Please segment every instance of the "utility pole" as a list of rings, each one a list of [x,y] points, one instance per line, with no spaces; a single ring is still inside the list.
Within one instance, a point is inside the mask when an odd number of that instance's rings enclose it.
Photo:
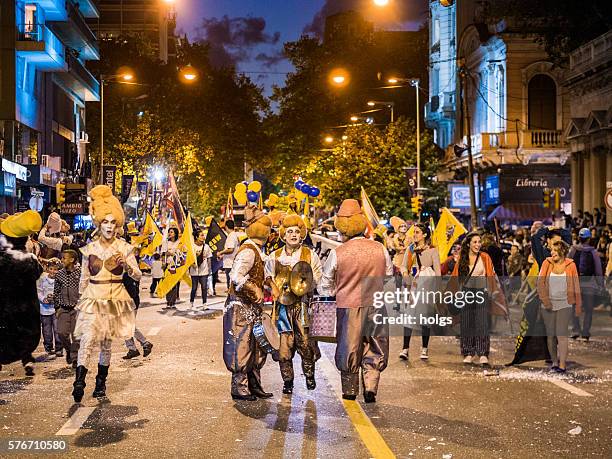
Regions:
[[[470,117],[468,95],[469,73],[464,63],[462,63],[459,70],[462,83],[463,101],[465,112],[467,135],[468,168],[468,181],[470,196],[471,222],[472,230],[476,229],[477,225],[477,213],[475,192],[474,185],[474,170],[472,152],[471,129],[471,121]]]

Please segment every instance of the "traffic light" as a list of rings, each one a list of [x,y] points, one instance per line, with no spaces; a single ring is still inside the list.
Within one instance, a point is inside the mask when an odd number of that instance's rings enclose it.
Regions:
[[[415,215],[419,215],[422,209],[423,205],[423,198],[419,196],[418,196],[411,198],[411,205],[412,211]]]
[[[560,208],[560,190],[559,188],[555,188],[553,192],[554,198],[554,206],[555,210],[559,210]]]
[[[551,195],[550,190],[546,188],[546,189],[543,190],[543,207],[546,208],[550,208],[550,199]]]
[[[63,183],[59,183],[57,184],[56,185],[56,202],[57,204],[61,204],[66,201],[65,200],[65,191],[66,185]]]

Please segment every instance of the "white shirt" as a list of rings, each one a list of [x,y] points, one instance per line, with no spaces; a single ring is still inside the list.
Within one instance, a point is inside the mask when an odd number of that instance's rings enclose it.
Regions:
[[[42,244],[56,251],[61,251],[64,243],[71,244],[73,239],[72,235],[66,236],[61,236],[51,237],[47,236],[47,228],[43,227],[39,233],[38,237],[38,241]]]
[[[163,263],[162,263],[161,259],[159,260],[154,260],[151,265],[151,274],[153,278],[159,279],[164,277]]]
[[[243,250],[236,255],[229,275],[230,276],[230,280],[235,286],[237,291],[241,290],[243,286],[249,279],[248,273],[255,263],[255,253],[251,250]],[[265,255],[260,247],[256,243],[249,239],[243,242],[244,245],[250,244],[257,249],[263,259],[265,260]]]
[[[204,251],[203,259],[202,263],[198,266],[196,266],[197,261],[189,268],[189,272],[190,276],[204,276],[210,274],[211,263],[212,255],[212,251],[207,243],[200,246],[196,244],[193,245],[197,257]]]
[[[37,281],[37,291],[38,297],[40,304],[40,315],[51,315],[55,313],[55,309],[53,305],[53,301],[49,302],[45,300],[49,295],[53,296],[54,287],[55,279],[49,277],[48,273],[45,271]]]
[[[288,266],[292,269],[301,259],[302,246],[289,255],[286,253],[286,246],[282,248],[281,253],[277,259],[274,252],[271,253],[266,260],[265,265],[265,278],[271,277],[274,278],[277,262],[284,266]],[[310,264],[313,272],[313,276],[314,284],[316,285],[320,282],[322,275],[322,265],[319,257],[313,250],[309,249],[311,254],[311,260]]]
[[[240,246],[239,242],[239,238],[245,234],[239,231],[232,231],[227,237],[224,249],[233,249],[232,253],[227,254],[223,255],[223,269],[231,269],[233,264],[234,259],[238,250]]]
[[[571,307],[567,300],[567,282],[566,273],[558,274],[551,271],[549,277],[549,295],[552,306],[552,310],[555,311],[562,309]]]
[[[336,290],[335,276],[337,269],[337,258],[336,249],[331,249],[323,269],[321,280],[317,288],[319,294],[323,296],[335,296]],[[393,275],[393,264],[387,249],[381,244],[381,249],[383,252],[385,259],[385,275],[389,276]],[[360,236],[352,239],[364,239],[364,237]]]

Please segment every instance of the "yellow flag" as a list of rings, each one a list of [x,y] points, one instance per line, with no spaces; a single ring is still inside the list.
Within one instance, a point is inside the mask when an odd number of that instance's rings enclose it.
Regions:
[[[157,248],[161,245],[163,238],[161,233],[150,214],[147,212],[145,223],[140,235],[132,238],[131,243],[135,246],[141,246],[141,256],[152,256],[155,252]],[[152,236],[151,242],[148,241]]]
[[[467,233],[467,230],[447,208],[443,208],[441,214],[440,219],[432,235],[432,241],[438,249],[440,261],[441,263],[445,261],[448,256],[448,253],[450,249],[455,242],[462,234]]]
[[[179,240],[179,244],[178,249],[173,258],[168,261],[168,265],[166,269],[164,277],[159,283],[156,290],[156,294],[160,297],[164,296],[182,279],[186,281],[185,277],[188,272],[189,267],[193,265],[196,261],[196,257],[193,240],[193,232],[190,215],[188,214],[186,220],[184,230]]]

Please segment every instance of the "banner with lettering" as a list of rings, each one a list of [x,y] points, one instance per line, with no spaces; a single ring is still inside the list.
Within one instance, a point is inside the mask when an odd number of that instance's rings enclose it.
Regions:
[[[103,167],[103,184],[109,186],[114,194],[116,193],[115,188],[116,176],[116,172],[117,166],[113,165],[107,165]]]
[[[122,203],[125,203],[129,196],[131,191],[134,180],[134,175],[123,175],[122,177],[121,194],[121,199]]]
[[[214,257],[216,257],[218,251],[223,250],[226,242],[227,236],[214,219],[212,219],[210,224],[205,242],[210,247]]]

